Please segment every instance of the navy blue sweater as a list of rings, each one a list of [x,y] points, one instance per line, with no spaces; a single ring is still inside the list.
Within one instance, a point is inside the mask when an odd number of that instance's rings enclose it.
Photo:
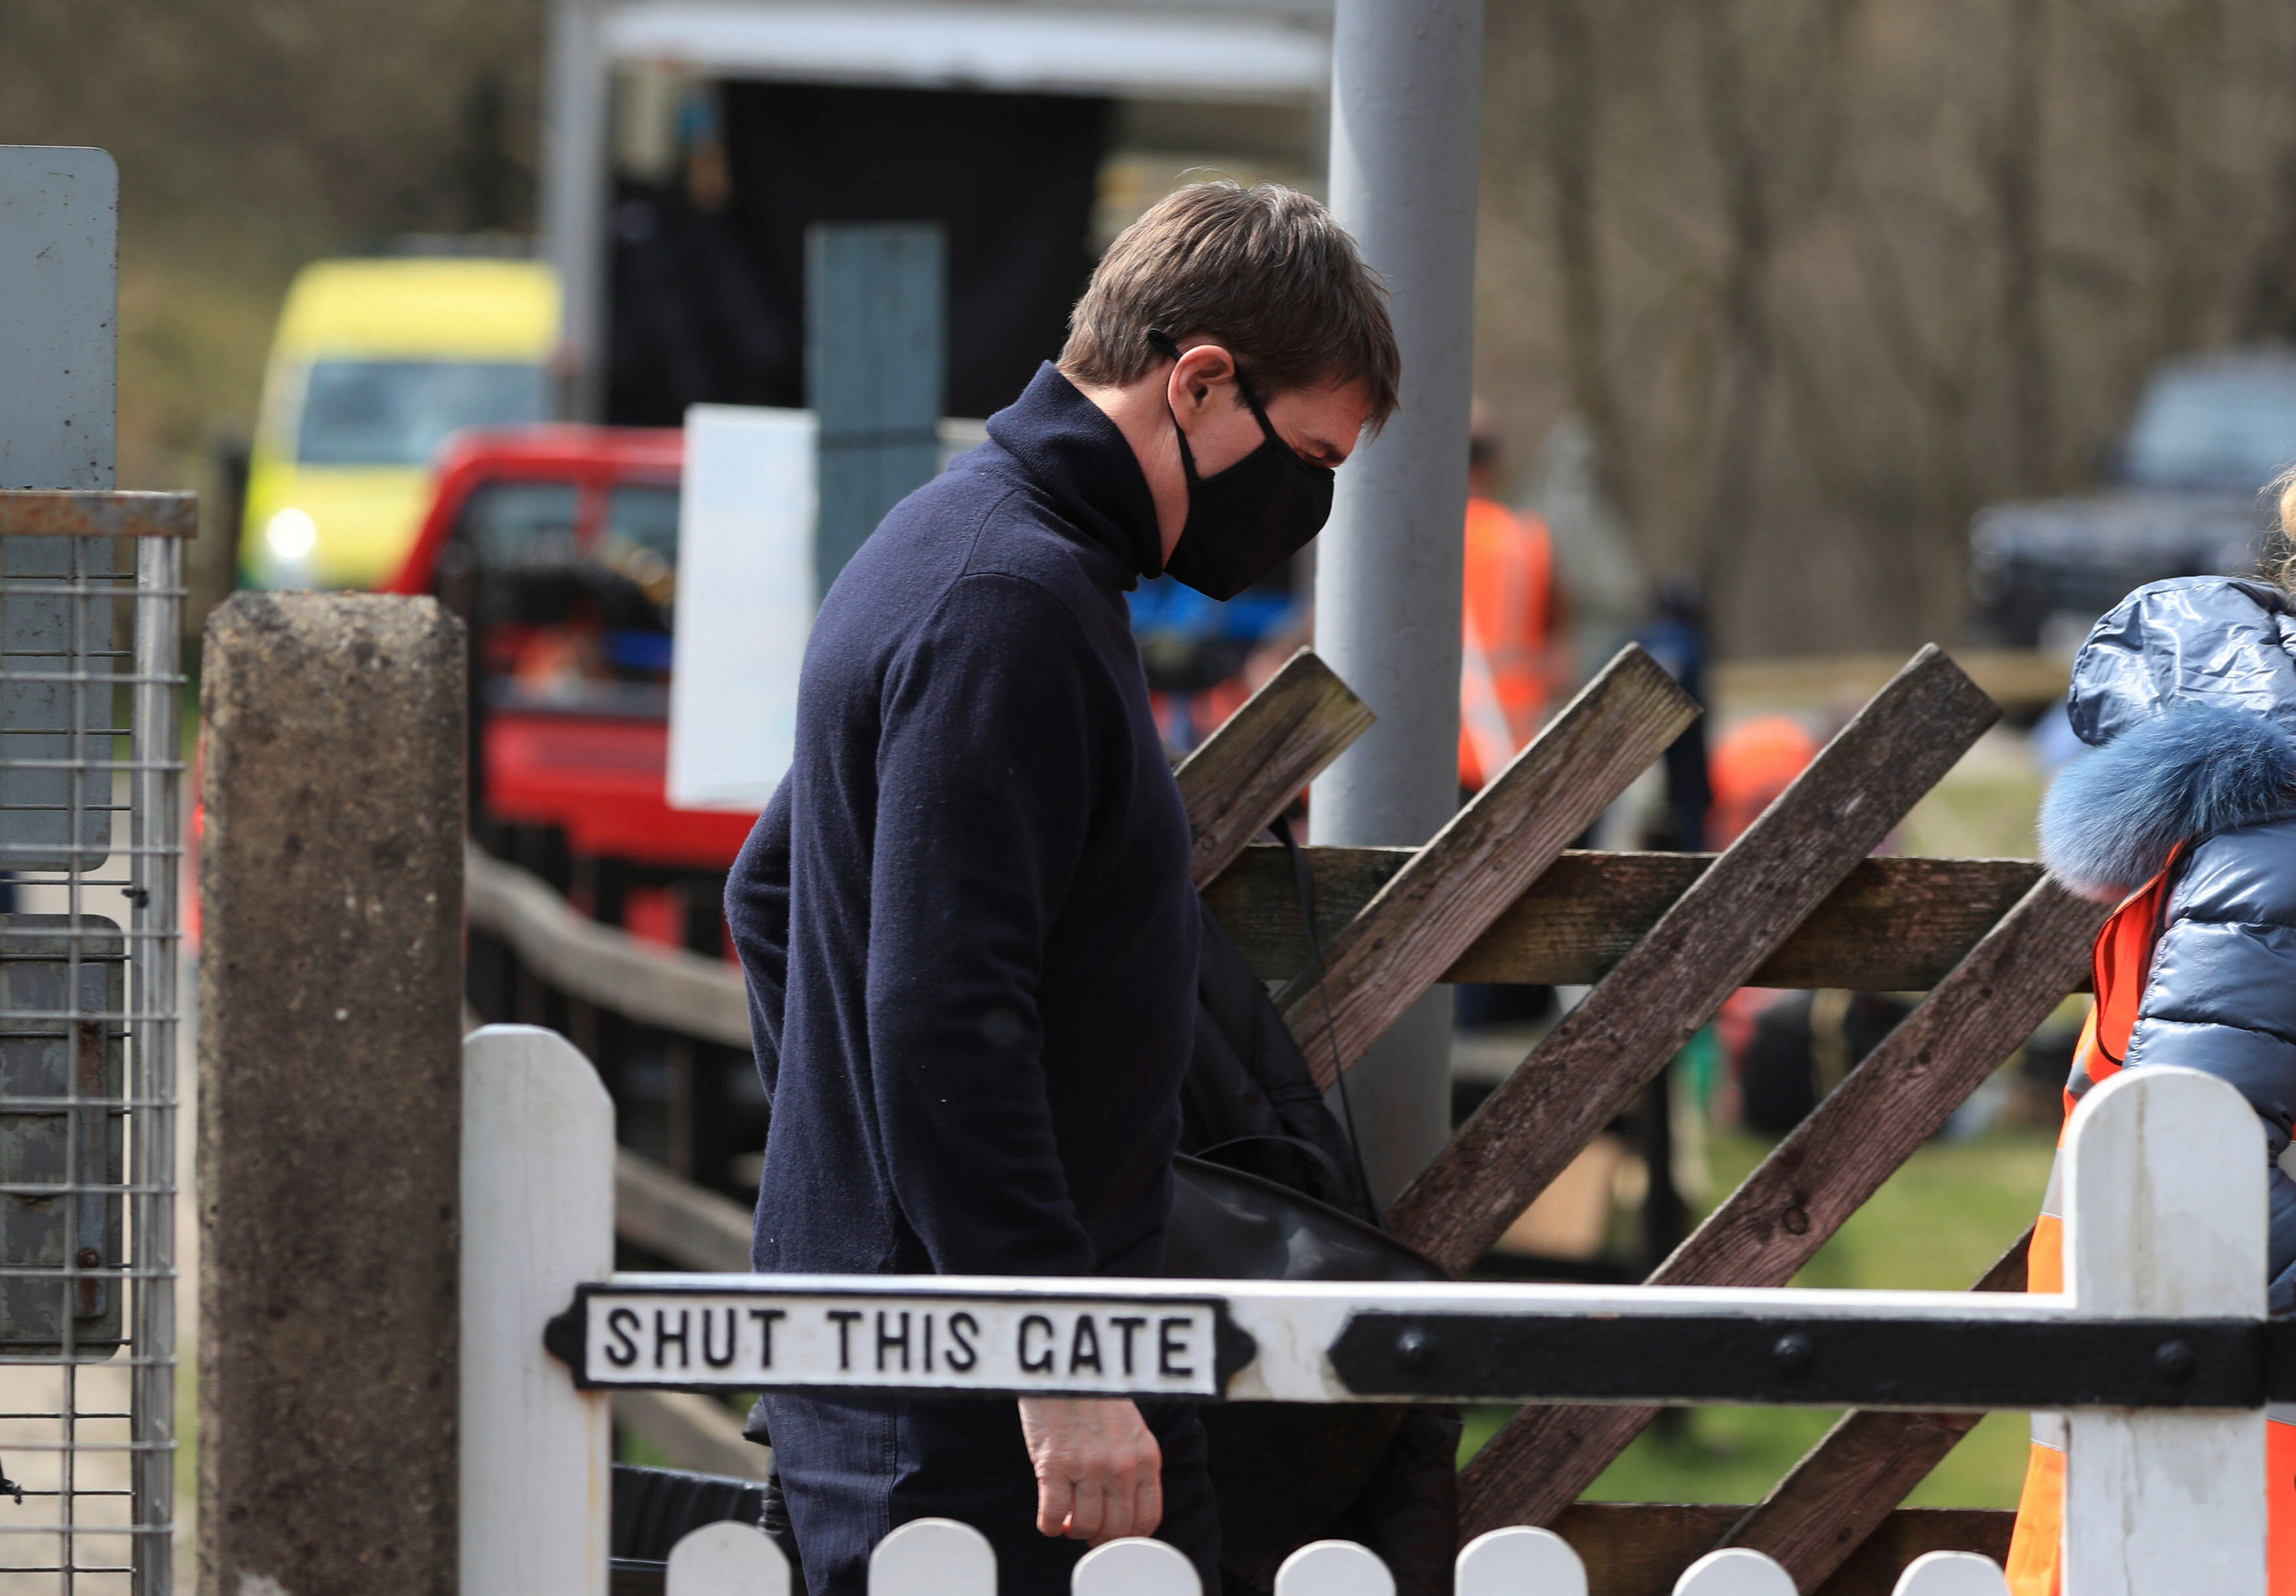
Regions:
[[[1047,364],[1015,404],[989,420],[990,440],[893,509],[824,596],[801,670],[795,762],[736,862],[726,893],[730,923],[749,980],[757,1059],[772,1109],[752,1256],[761,1272],[1154,1274],[1168,1214],[1179,1084],[1190,1050],[1196,950],[1187,823],[1152,716],[1124,593],[1162,564],[1152,495],[1130,447],[1106,416]]]

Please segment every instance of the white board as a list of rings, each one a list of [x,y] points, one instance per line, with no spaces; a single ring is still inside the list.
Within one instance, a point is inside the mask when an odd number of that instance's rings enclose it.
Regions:
[[[686,412],[680,522],[667,798],[675,809],[753,812],[761,810],[791,763],[794,745],[798,678],[815,610],[815,422],[806,411],[695,405]]]

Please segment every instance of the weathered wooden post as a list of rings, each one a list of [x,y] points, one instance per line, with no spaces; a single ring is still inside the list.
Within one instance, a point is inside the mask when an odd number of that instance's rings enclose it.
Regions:
[[[460,1015],[464,651],[459,623],[430,601],[343,595],[240,593],[208,621],[203,690],[203,917],[199,1109],[201,1325],[200,1591],[212,1596],[277,1590],[300,1596],[447,1596],[457,1589],[458,1223],[462,1106]]]

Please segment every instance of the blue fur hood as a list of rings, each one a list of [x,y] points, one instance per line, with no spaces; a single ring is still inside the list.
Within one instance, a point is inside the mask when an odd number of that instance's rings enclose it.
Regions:
[[[2152,878],[2181,839],[2296,814],[2296,601],[2261,582],[2206,577],[2157,583],[2137,590],[2098,623],[2076,659],[2067,709],[2075,732],[2100,751],[2068,765],[2046,795],[2040,818],[2041,852],[2049,869],[2072,890],[2112,902]]]

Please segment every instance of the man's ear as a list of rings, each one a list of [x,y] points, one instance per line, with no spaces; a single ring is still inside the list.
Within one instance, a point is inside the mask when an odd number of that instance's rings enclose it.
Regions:
[[[1175,410],[1191,414],[1198,413],[1207,407],[1213,387],[1234,381],[1236,368],[1232,355],[1222,346],[1209,343],[1193,346],[1184,352],[1171,372],[1169,397]]]

